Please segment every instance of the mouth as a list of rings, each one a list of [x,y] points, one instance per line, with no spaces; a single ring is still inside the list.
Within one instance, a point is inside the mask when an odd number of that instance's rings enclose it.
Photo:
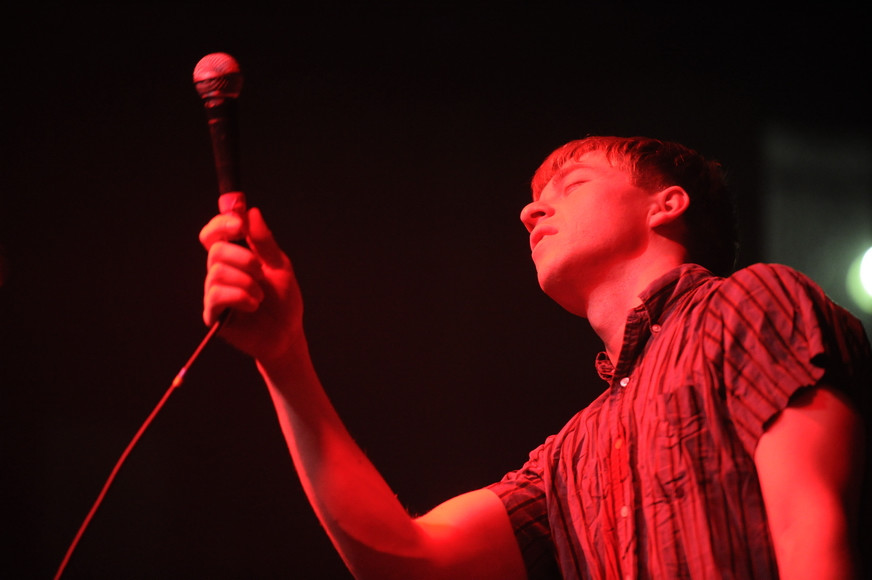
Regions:
[[[553,226],[541,225],[536,227],[530,235],[530,247],[532,252],[535,248],[542,240],[545,236],[556,234],[557,230]]]

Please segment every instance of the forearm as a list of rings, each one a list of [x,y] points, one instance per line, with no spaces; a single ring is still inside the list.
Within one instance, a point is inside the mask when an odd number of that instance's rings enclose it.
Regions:
[[[279,360],[257,364],[269,388],[283,433],[304,489],[320,521],[345,562],[357,577],[387,578],[388,571],[398,574],[403,567],[416,567],[421,564],[423,536],[420,529],[402,506],[381,476],[349,434],[334,409],[318,380],[304,343]]]

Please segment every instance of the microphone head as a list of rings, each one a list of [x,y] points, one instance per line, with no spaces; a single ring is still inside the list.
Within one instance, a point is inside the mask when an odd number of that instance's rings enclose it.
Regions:
[[[207,105],[220,103],[225,99],[237,99],[242,87],[243,79],[240,68],[237,62],[231,55],[224,53],[212,53],[202,58],[195,67],[193,73],[193,79],[196,90]]]

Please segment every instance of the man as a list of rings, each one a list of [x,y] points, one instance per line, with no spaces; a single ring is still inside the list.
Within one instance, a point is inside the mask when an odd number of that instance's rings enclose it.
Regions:
[[[453,498],[421,517],[411,518],[344,428],[320,384],[309,356],[302,321],[302,300],[288,259],[275,243],[257,208],[240,215],[227,210],[204,227],[200,239],[209,252],[203,320],[212,325],[228,307],[236,312],[222,332],[226,339],[255,358],[272,397],[291,455],[314,510],[349,569],[359,578],[776,578],[850,578],[858,572],[852,543],[862,461],[863,425],[853,400],[869,384],[870,346],[858,321],[833,304],[805,277],[783,266],[757,265],[720,279],[732,269],[734,246],[732,215],[719,167],[681,145],[643,138],[592,137],[560,147],[541,166],[533,179],[533,202],[522,211],[541,288],[569,312],[587,318],[606,346],[596,363],[607,391],[531,454],[529,462],[494,485]],[[227,241],[245,238],[251,250]]]

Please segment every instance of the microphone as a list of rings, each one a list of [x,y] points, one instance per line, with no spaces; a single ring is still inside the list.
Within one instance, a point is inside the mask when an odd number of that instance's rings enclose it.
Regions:
[[[241,188],[238,154],[237,98],[241,91],[243,79],[239,65],[231,55],[224,53],[212,53],[203,57],[196,65],[193,72],[194,86],[203,101],[208,122],[218,183],[220,212],[243,214],[246,210],[246,200]],[[206,335],[176,376],[170,390],[181,385],[188,370],[215,334],[230,318],[232,310],[225,310],[211,327]],[[244,239],[232,242],[246,247]]]
[[[241,92],[243,77],[238,63],[231,55],[224,53],[213,53],[205,56],[196,65],[193,72],[193,81],[196,89],[203,101],[210,132],[215,166],[218,180],[219,200],[219,208],[222,213],[230,211],[241,213],[245,211],[246,204],[241,185],[238,156],[238,147],[237,98]]]

